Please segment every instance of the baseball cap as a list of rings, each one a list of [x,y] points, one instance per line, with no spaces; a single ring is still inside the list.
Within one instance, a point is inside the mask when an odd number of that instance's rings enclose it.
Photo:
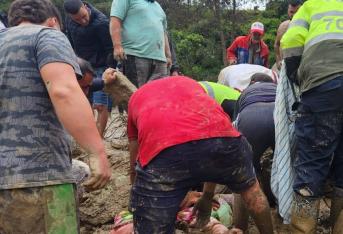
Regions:
[[[254,22],[251,26],[250,32],[257,32],[263,35],[264,33],[264,25],[260,22]]]

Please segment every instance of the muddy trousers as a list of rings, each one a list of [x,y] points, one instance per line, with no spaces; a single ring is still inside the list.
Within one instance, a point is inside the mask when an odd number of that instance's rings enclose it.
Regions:
[[[295,130],[297,141],[297,156],[294,163],[295,177],[293,188],[295,192],[295,199],[292,211],[291,223],[292,225],[292,233],[315,233],[318,211],[319,199],[323,194],[325,183],[330,173],[333,175],[335,187],[339,188],[343,188],[343,174],[341,173],[343,169],[343,102],[341,101],[343,97],[343,77],[337,77],[302,94],[301,101],[298,110],[298,117],[295,124]]]
[[[3,234],[72,234],[79,234],[79,229],[75,196],[75,189],[73,184],[65,184],[61,185],[56,185],[40,187],[26,188],[18,189],[0,190],[0,233]]]
[[[334,190],[333,196],[331,204],[330,217],[330,222],[332,229],[332,233],[335,234],[342,234],[343,232],[343,189],[341,188],[337,188],[337,186]]]

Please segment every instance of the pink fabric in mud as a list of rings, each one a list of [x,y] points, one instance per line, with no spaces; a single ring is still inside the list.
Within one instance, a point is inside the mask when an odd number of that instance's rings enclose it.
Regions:
[[[189,78],[180,76],[169,77],[153,81],[144,85],[133,94],[129,102],[128,119],[128,136],[130,140],[138,139],[139,146],[138,159],[140,163],[143,167],[149,163],[156,155],[166,148],[191,141],[219,137],[237,137],[241,135],[232,125],[230,119],[214,99],[210,98],[199,84],[195,81]]]
[[[111,231],[110,234],[134,234],[134,232],[133,223],[128,223],[124,225]]]

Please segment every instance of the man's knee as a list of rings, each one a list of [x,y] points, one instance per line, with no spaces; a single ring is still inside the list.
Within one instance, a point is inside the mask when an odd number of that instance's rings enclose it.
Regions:
[[[254,184],[250,187],[241,193],[241,195],[248,209],[253,211],[256,213],[260,213],[264,211],[268,206],[268,203],[266,197],[263,192],[260,186],[258,181],[256,180]]]

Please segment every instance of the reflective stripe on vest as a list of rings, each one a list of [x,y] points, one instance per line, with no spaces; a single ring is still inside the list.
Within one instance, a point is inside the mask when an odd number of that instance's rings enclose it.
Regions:
[[[201,81],[200,83],[204,85],[207,91],[208,95],[214,99],[215,99],[215,96],[213,88],[205,81]]]
[[[312,46],[323,41],[328,40],[343,40],[343,33],[327,33],[318,36],[310,40],[306,43],[304,48],[304,52],[310,48]]]

